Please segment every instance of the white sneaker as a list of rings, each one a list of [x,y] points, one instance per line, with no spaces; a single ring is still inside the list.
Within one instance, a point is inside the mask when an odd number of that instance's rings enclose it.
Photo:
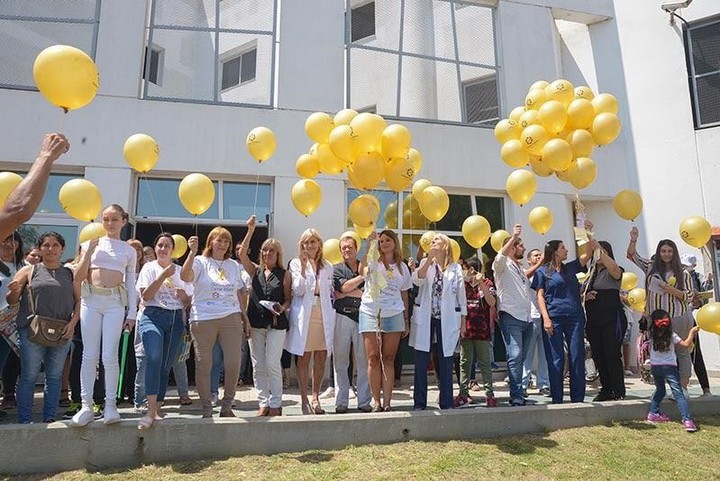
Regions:
[[[328,387],[324,392],[319,395],[319,398],[322,399],[334,398],[335,396],[335,391],[333,387]]]
[[[92,407],[90,407],[83,405],[81,409],[73,416],[71,420],[70,425],[74,427],[83,427],[90,423],[94,418],[94,413]]]
[[[106,404],[103,413],[103,421],[105,425],[115,424],[121,421],[121,417],[117,410],[116,405],[112,404],[106,402]]]
[[[349,389],[348,398],[351,399],[355,399],[356,397],[354,389],[352,387]]]
[[[217,407],[219,401],[218,394],[219,393],[212,393],[211,396],[211,406],[213,407]]]

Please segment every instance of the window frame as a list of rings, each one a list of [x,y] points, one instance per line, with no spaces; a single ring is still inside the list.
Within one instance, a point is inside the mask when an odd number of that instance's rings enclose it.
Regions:
[[[224,93],[241,86],[254,82],[257,78],[257,41],[254,40],[243,45],[223,53],[218,58],[219,66],[218,83],[219,81],[218,90],[219,93]],[[240,61],[238,69],[238,83],[227,87],[223,87],[223,80],[225,69],[225,65],[239,58]],[[244,56],[253,51],[255,51],[255,73],[252,78],[244,81],[242,79],[242,73],[244,62]]]
[[[462,90],[462,96],[463,122],[469,125],[483,125],[489,122],[495,121],[492,126],[500,120],[500,107],[499,102],[494,106],[489,108],[481,109],[482,112],[490,109],[497,109],[498,115],[493,117],[477,121],[470,121],[468,118],[468,100],[467,89],[473,86],[485,84],[491,82],[495,83],[496,100],[499,96],[498,91],[497,73],[495,74],[486,75],[461,82]]]
[[[354,29],[351,20],[350,30],[350,35],[349,35],[351,43],[366,43],[372,41],[376,39],[377,29],[377,21],[376,0],[371,0],[359,4],[354,6],[350,8],[351,12],[350,13],[351,19],[353,18],[353,12],[366,7],[372,4],[373,6],[373,15],[372,34],[361,37],[353,40],[353,33]]]
[[[164,68],[165,49],[157,44],[153,44],[151,45],[146,45],[145,50],[145,60],[143,66],[142,79],[161,87],[162,83]],[[145,78],[149,68],[150,75],[147,77],[151,77],[152,71],[152,53],[157,53],[156,77],[154,81],[149,78]],[[149,60],[147,56],[148,51],[151,54]]]
[[[710,72],[706,72],[702,74],[696,74],[695,69],[695,61],[693,53],[692,31],[716,24],[720,25],[720,15],[715,15],[702,20],[683,25],[683,39],[686,58],[686,67],[688,71],[688,81],[694,127],[698,130],[720,126],[720,118],[713,122],[703,123],[701,116],[697,87],[697,79],[714,75],[720,75],[720,69]],[[720,42],[720,34],[716,39]],[[720,96],[720,90],[717,95]],[[720,103],[719,97],[718,103]]]

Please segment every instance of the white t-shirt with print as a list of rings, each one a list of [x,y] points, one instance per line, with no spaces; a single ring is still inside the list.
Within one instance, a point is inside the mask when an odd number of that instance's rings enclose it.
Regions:
[[[145,307],[153,306],[171,310],[183,309],[183,305],[181,300],[176,293],[176,289],[182,289],[189,295],[187,283],[181,280],[180,275],[181,267],[177,265],[174,274],[165,280],[153,298],[149,300],[143,300],[142,302]],[[143,265],[136,284],[139,298],[142,298],[142,290],[147,288],[157,279],[161,276],[164,269],[157,261],[152,261]]]
[[[362,297],[360,311],[369,315],[377,316],[379,311],[382,317],[390,317],[404,312],[405,308],[401,295],[401,291],[408,291],[412,286],[411,275],[407,266],[401,263],[400,268],[395,264],[390,264],[387,270],[383,262],[377,262],[369,266],[370,269],[376,269],[386,280],[387,284],[380,292],[378,300],[373,300],[370,294],[370,289],[366,286]]]
[[[650,339],[650,365],[662,365],[677,366],[677,362],[674,345],[679,343],[683,340],[674,332],[672,334],[672,341],[667,351],[654,351],[652,339]]]
[[[222,318],[242,310],[238,298],[238,291],[246,289],[240,273],[240,266],[235,260],[229,259],[218,261],[211,257],[205,256],[199,256],[194,259],[193,265],[194,279],[193,286],[194,290],[190,317],[190,321],[202,321]]]

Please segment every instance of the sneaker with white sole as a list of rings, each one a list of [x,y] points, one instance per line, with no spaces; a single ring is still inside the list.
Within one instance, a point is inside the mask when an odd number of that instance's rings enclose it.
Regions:
[[[107,425],[113,424],[117,423],[121,421],[121,417],[117,410],[116,405],[112,404],[106,402],[103,414],[103,423]]]
[[[350,399],[354,399],[356,398],[356,394],[355,393],[354,388],[351,387],[349,390],[348,394],[348,398]]]
[[[655,413],[650,412],[647,416],[647,421],[651,423],[662,423],[669,422],[670,418],[666,414],[661,412]]]
[[[334,387],[328,387],[324,392],[319,395],[319,398],[322,399],[334,398],[335,396],[335,392]]]
[[[691,419],[687,419],[682,422],[682,423],[684,427],[687,432],[696,432],[697,428],[693,420]]]
[[[219,398],[218,393],[212,393],[211,396],[211,406],[213,407],[217,407],[219,400]]]
[[[94,413],[92,408],[88,406],[83,405],[79,411],[73,416],[71,420],[70,425],[74,427],[83,427],[89,424],[94,418]]]

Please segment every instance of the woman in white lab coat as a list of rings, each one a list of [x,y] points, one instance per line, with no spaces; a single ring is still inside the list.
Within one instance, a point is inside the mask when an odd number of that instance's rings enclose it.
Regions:
[[[431,349],[436,349],[438,363],[435,367],[440,387],[439,405],[441,409],[449,409],[453,407],[453,384],[452,379],[453,355],[460,338],[464,334],[467,309],[462,267],[452,260],[450,239],[442,234],[437,234],[433,239],[427,256],[412,275],[413,283],[420,287],[412,321],[409,343],[415,349],[414,410],[424,410],[427,405],[427,370],[430,359]]]

